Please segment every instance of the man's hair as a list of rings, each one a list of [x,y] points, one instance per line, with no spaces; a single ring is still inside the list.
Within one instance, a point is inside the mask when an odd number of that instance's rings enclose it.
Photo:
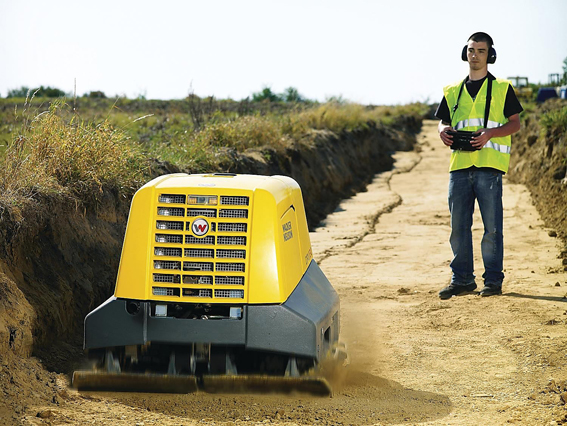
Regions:
[[[468,41],[473,40],[471,41],[478,42],[486,42],[489,48],[493,46],[493,40],[489,34],[482,32],[476,32],[469,37]]]

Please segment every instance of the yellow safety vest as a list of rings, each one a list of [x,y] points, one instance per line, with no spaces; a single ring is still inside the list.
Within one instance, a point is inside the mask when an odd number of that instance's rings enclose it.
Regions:
[[[509,121],[504,115],[504,106],[507,92],[510,82],[502,79],[496,79],[492,81],[492,96],[488,121],[488,125],[484,124],[485,105],[487,94],[487,77],[474,100],[464,87],[458,102],[458,108],[453,114],[451,124],[455,130],[475,131],[484,128],[495,128],[503,125]],[[481,150],[473,151],[452,151],[450,166],[450,171],[465,169],[472,166],[481,167],[488,167],[507,172],[510,159],[511,136],[491,138]],[[444,95],[450,110],[456,105],[459,91],[463,81],[444,87]]]

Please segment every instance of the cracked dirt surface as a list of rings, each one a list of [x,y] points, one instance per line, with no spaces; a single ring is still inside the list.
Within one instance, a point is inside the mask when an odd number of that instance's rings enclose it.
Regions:
[[[396,170],[378,175],[366,191],[344,201],[333,215],[329,216],[311,236],[315,258],[341,296],[341,334],[349,349],[351,361],[345,383],[332,398],[316,398],[303,395],[212,395],[206,394],[176,395],[77,393],[61,383],[57,401],[50,406],[33,407],[22,416],[22,424],[84,424],[151,425],[238,424],[327,425],[350,424],[492,425],[509,424],[540,425],[567,424],[567,335],[564,330],[567,323],[567,278],[558,255],[558,241],[548,235],[525,187],[505,182],[505,279],[502,296],[483,298],[473,294],[440,301],[436,293],[450,280],[449,214],[447,206],[448,164],[449,151],[442,146],[436,132],[436,122],[425,122],[416,152],[397,154]],[[483,271],[480,255],[481,221],[476,212],[474,230],[478,285]]]
[[[399,204],[389,213],[378,216],[366,215],[367,235],[354,245],[338,244],[335,215],[312,237],[316,252],[325,254],[321,266],[341,294],[343,335],[349,347],[354,367],[399,383],[406,387],[448,397],[451,405],[447,415],[422,424],[456,424],[468,425],[517,423],[526,425],[566,423],[564,406],[567,353],[565,327],[567,323],[566,275],[561,266],[558,241],[548,235],[525,187],[505,182],[504,196],[505,216],[505,279],[502,296],[484,298],[474,295],[455,297],[446,301],[439,300],[436,293],[449,282],[451,253],[448,240],[450,230],[447,197],[449,152],[439,143],[435,122],[426,122],[420,139],[421,161],[413,167],[412,154],[404,154],[392,175],[384,174],[374,182],[392,204]],[[477,209],[474,222],[475,260],[477,282],[480,288],[483,269],[480,254],[482,223]],[[318,236],[326,231],[335,236],[333,245]],[[354,216],[346,214],[342,222],[354,224]],[[365,217],[362,213],[357,220],[362,223]],[[355,198],[344,203],[356,203]]]

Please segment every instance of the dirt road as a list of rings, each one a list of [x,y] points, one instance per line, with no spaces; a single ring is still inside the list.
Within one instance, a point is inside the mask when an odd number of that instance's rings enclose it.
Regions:
[[[502,296],[484,298],[468,295],[441,301],[436,294],[450,279],[449,215],[447,207],[448,162],[449,152],[439,143],[434,122],[426,122],[419,140],[419,152],[398,154],[395,171],[378,175],[367,191],[345,201],[311,236],[316,259],[341,296],[341,332],[352,359],[344,386],[331,398],[271,395],[239,396],[196,394],[190,395],[80,394],[71,390],[61,391],[56,406],[34,407],[24,419],[24,424],[111,424],[115,425],[302,424],[336,425],[341,424],[497,425],[504,424],[547,425],[567,423],[564,402],[567,398],[567,277],[558,258],[558,242],[547,234],[525,187],[505,183],[505,281]],[[483,271],[480,256],[481,221],[477,213],[474,229],[478,284]]]
[[[313,237],[316,253],[326,252],[322,267],[341,294],[344,337],[349,345],[354,367],[396,382],[409,389],[431,392],[448,398],[450,406],[435,419],[424,424],[491,425],[513,423],[531,425],[561,423],[567,413],[560,395],[565,399],[565,380],[567,376],[567,336],[564,329],[567,319],[567,279],[558,257],[558,242],[547,234],[525,187],[505,183],[504,195],[505,217],[505,281],[502,296],[485,298],[474,295],[455,297],[447,301],[438,300],[437,293],[450,279],[449,215],[447,206],[448,166],[449,153],[438,141],[435,122],[425,123],[420,142],[422,151],[415,160],[406,153],[398,163],[398,171],[410,169],[414,161],[419,161],[410,172],[394,174],[386,186],[387,176],[382,176],[370,191],[345,202],[343,206],[372,203],[376,192],[392,203],[401,203],[390,213],[379,216],[377,225],[368,227],[368,235],[328,249],[322,228]],[[483,229],[477,208],[474,228],[476,279],[481,284],[482,267],[480,245]],[[329,220],[328,233],[339,237],[341,232],[332,230],[337,225],[357,222],[353,215],[343,211]],[[361,210],[358,221],[362,223],[365,215]]]

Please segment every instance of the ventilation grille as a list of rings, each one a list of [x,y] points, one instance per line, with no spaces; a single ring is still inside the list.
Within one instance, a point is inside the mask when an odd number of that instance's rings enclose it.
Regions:
[[[247,224],[245,223],[225,223],[222,222],[218,223],[218,231],[221,232],[247,232]]]
[[[245,264],[243,263],[225,263],[217,262],[216,265],[216,271],[221,272],[245,272]]]
[[[158,296],[179,296],[180,292],[180,289],[178,288],[155,287],[154,287],[153,287],[152,291],[153,295]]]
[[[244,259],[246,258],[246,254],[245,250],[239,250],[221,249],[217,249],[216,253],[216,257],[219,258],[229,258]]]
[[[186,200],[186,199],[185,195],[171,194],[161,194],[158,199],[158,202],[162,203],[177,204],[185,204]]]
[[[212,290],[210,289],[194,289],[187,288],[183,289],[183,296],[186,297],[191,297],[208,298],[212,298]]]
[[[216,276],[215,279],[215,284],[222,285],[244,285],[244,277],[240,276]]]
[[[246,244],[246,237],[242,236],[218,236],[217,240],[217,244],[222,245],[241,245],[245,246]]]
[[[152,208],[157,214],[152,238],[153,242],[153,257],[149,280],[154,283],[151,289],[153,296],[185,298],[180,300],[196,303],[214,303],[215,299],[220,303],[227,303],[227,299],[245,300],[247,288],[247,261],[250,239],[249,228],[251,197],[241,195],[227,195],[208,193],[195,195],[187,192],[179,194],[160,194],[156,195],[158,204]],[[210,227],[204,236],[197,236],[192,229],[196,218],[204,218]]]
[[[187,211],[187,216],[190,217],[196,217],[200,216],[204,217],[215,218],[216,216],[216,210],[214,209],[206,209],[188,208]]]
[[[154,252],[155,255],[158,256],[180,257],[182,256],[182,249],[180,248],[173,248],[159,247],[155,247]]]
[[[154,260],[154,269],[178,270],[182,269],[181,268],[181,262],[169,261],[162,261]]]
[[[248,206],[249,204],[249,197],[243,196],[221,196],[220,200],[220,204],[223,205],[233,205]]]
[[[157,234],[155,236],[155,241],[159,243],[170,243],[181,244],[183,240],[183,239],[182,235]]]
[[[243,299],[244,297],[244,291],[242,290],[227,290],[215,289],[214,294],[216,299],[217,298],[226,298]]]
[[[220,209],[219,212],[219,217],[222,218],[248,218],[248,210],[242,209]]]
[[[153,274],[153,280],[154,282],[165,283],[179,283],[180,281],[180,275],[168,274]]]
[[[183,270],[186,271],[213,271],[213,263],[211,262],[183,262]]]
[[[184,275],[183,278],[183,283],[186,284],[213,284],[213,277],[211,276],[206,276],[188,275]]]
[[[183,217],[184,215],[184,209],[182,208],[168,207],[158,207],[157,212],[158,215],[163,216],[174,216]]]
[[[198,245],[214,245],[215,243],[215,237],[213,236],[209,236],[201,238],[198,238],[191,235],[186,235],[185,238],[185,244]]]
[[[172,221],[157,221],[156,226],[157,229],[164,230],[183,230],[183,226],[184,222]]]
[[[188,248],[190,249],[185,249],[185,257],[198,258],[213,258],[214,256],[214,250],[212,249],[198,249]]]

